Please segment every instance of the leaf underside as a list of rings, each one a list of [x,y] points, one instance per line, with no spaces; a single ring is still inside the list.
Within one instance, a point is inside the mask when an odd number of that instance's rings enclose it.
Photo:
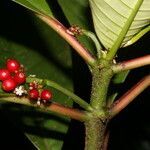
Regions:
[[[122,30],[125,23],[128,19],[136,4],[138,0],[93,0],[89,0],[91,8],[93,19],[95,30],[97,35],[99,39],[102,43],[106,49],[110,49],[116,41],[119,35]],[[144,0],[129,30],[125,37],[121,46],[122,47],[134,36],[145,27],[150,24],[150,0]]]

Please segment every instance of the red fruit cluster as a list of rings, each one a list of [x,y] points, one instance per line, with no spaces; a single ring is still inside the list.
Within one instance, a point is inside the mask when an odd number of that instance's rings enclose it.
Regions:
[[[52,98],[52,92],[49,90],[45,89],[41,89],[40,85],[36,84],[38,83],[33,82],[28,86],[30,86],[29,89],[30,89],[29,92],[30,99],[39,101],[40,103],[40,101],[45,103],[50,101]]]
[[[24,94],[28,94],[29,98],[32,100],[36,100],[39,105],[41,102],[46,103],[50,101],[52,97],[52,92],[50,90],[44,89],[43,90],[43,86],[38,84],[39,83],[33,82],[29,83],[29,89],[28,93],[27,91],[22,84],[25,84],[26,82],[26,76],[24,70],[24,68],[17,60],[13,59],[7,59],[5,68],[1,68],[0,71],[0,80],[2,83],[2,89],[6,92],[13,92],[18,96],[22,96]],[[19,86],[20,85],[22,86]]]
[[[14,90],[17,86],[25,83],[26,81],[26,76],[24,72],[24,70],[20,63],[17,60],[13,59],[8,59],[6,62],[6,66],[5,68],[1,68],[0,71],[0,81],[2,81],[2,89],[7,92],[10,92]]]

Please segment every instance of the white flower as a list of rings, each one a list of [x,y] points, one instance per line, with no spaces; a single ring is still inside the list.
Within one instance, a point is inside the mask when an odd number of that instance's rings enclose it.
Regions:
[[[24,88],[24,86],[19,86],[15,88],[14,93],[18,96],[22,96],[23,94],[27,94],[27,92]]]

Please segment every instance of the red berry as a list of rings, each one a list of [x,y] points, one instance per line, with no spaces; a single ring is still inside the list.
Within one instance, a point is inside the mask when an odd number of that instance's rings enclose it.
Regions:
[[[41,99],[47,101],[49,101],[52,97],[52,92],[48,90],[43,90],[41,93]]]
[[[20,64],[17,60],[13,59],[8,59],[6,64],[7,68],[10,72],[14,72],[20,69]]]
[[[21,72],[19,72],[14,75],[14,79],[17,84],[22,84],[26,82],[26,77],[25,73]]]
[[[29,97],[32,99],[37,100],[39,96],[39,91],[37,89],[33,89],[29,91]]]
[[[11,78],[4,80],[2,83],[2,89],[7,92],[10,92],[14,90],[15,89],[17,84],[16,83],[12,78]]]
[[[0,80],[3,81],[11,77],[11,76],[10,72],[6,69],[0,69]]]

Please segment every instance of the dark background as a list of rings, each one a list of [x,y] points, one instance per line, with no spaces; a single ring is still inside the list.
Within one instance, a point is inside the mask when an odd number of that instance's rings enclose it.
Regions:
[[[141,95],[137,97],[135,101],[132,103],[114,119],[110,124],[110,135],[109,150],[150,150],[150,93],[148,88]],[[28,18],[28,14],[25,9],[17,5],[10,1],[6,0],[0,0],[0,36],[4,37],[8,39],[35,47],[36,46],[34,42],[32,43],[27,40],[26,33],[31,32],[34,40],[32,41],[39,39],[37,35],[31,20]],[[3,109],[0,108],[0,120],[1,118],[0,127],[0,149],[7,149],[24,150],[33,150],[35,149],[30,142],[22,133],[16,126],[13,126],[9,120],[8,116],[5,116],[2,111]],[[90,96],[86,93],[89,93],[90,88],[91,78],[87,68],[85,64],[77,55],[73,53],[72,55],[73,59],[73,74],[75,89],[76,93],[82,97],[88,100]],[[83,149],[84,144],[84,128],[82,124],[75,121],[71,121],[68,134],[66,135],[63,150],[78,150]],[[142,56],[149,54],[150,49],[149,46],[150,33],[145,36],[135,44],[127,48],[120,50],[118,56],[118,61],[125,60],[128,58],[132,58]],[[148,66],[143,68],[135,69],[131,71],[125,82],[123,86],[120,86],[120,95],[126,91],[141,79],[141,78],[149,73],[150,68]],[[22,36],[20,40],[20,35]]]

